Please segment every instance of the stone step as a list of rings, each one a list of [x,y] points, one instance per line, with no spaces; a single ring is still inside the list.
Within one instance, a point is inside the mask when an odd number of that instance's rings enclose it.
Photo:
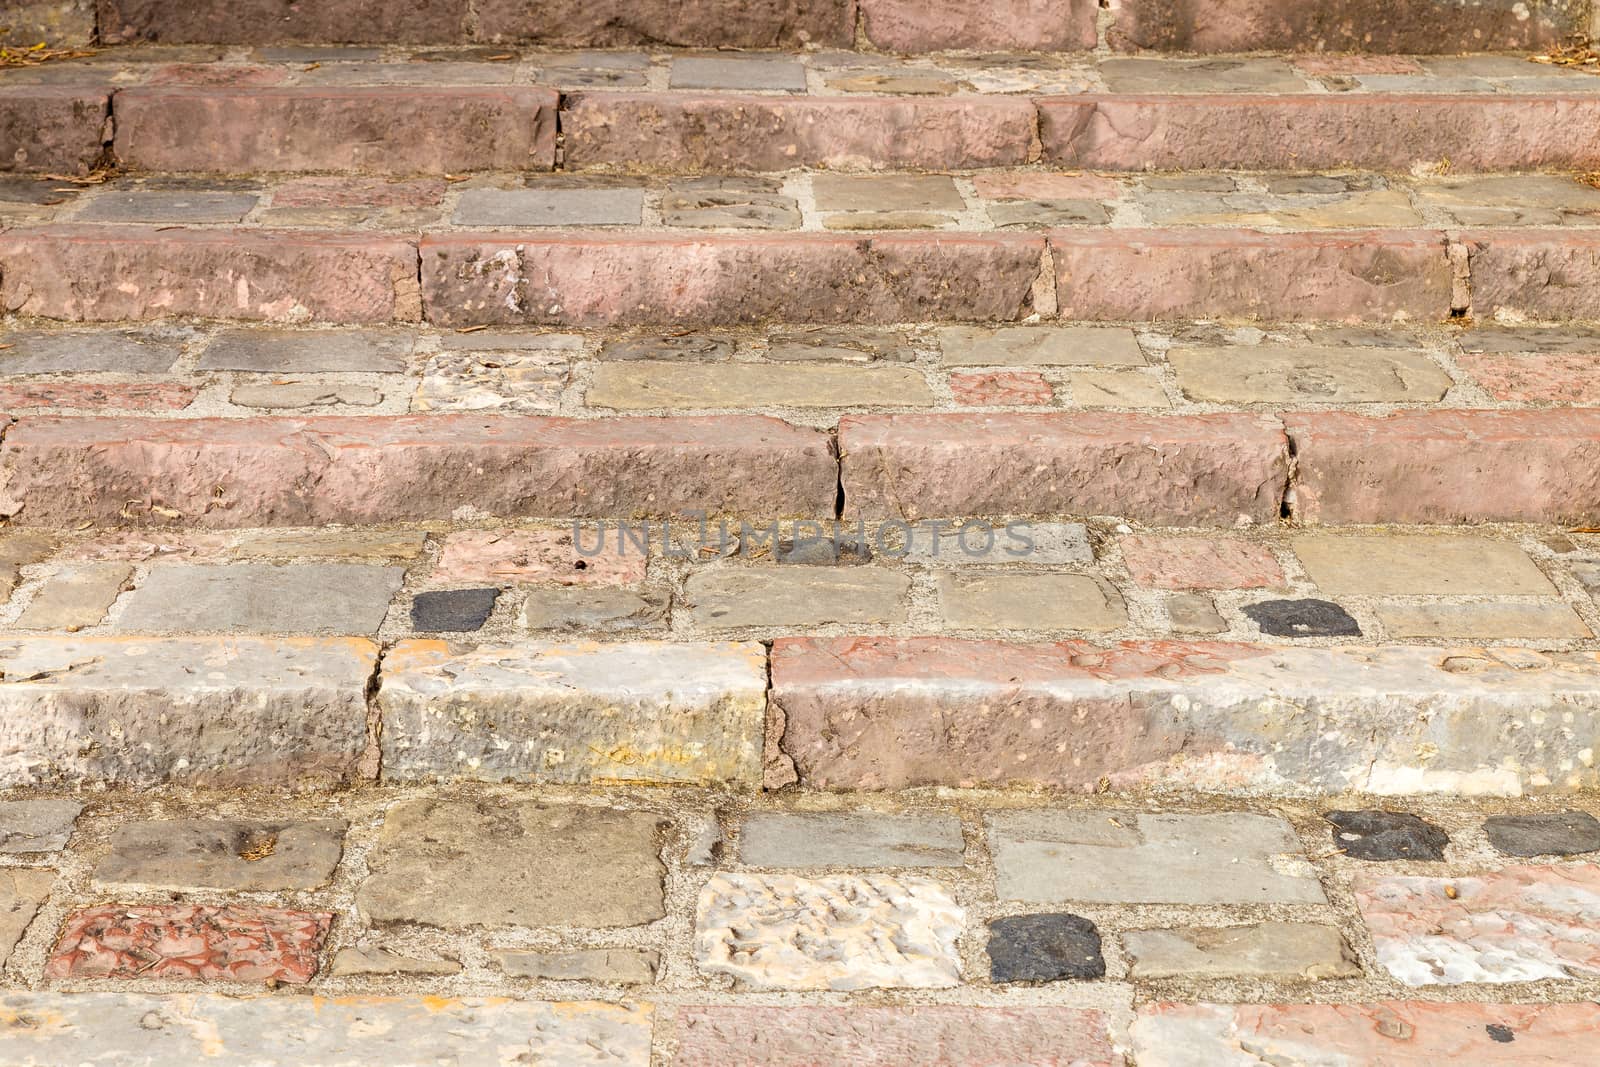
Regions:
[[[136,171],[238,174],[311,172],[454,175],[498,169],[673,173],[975,169],[1027,165],[1126,171],[1214,168],[1498,171],[1596,168],[1600,158],[1600,78],[1580,70],[1497,55],[1438,57],[1243,56],[1209,60],[1092,56],[1070,59],[950,55],[910,60],[827,52],[719,54],[496,52],[497,60],[429,51],[343,52],[110,49],[91,57],[9,72],[0,95],[0,148],[12,171],[57,173],[89,170],[109,160]]]

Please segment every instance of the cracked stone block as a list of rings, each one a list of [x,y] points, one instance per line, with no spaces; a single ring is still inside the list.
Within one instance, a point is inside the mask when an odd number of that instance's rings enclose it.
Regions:
[[[505,949],[494,952],[501,968],[508,976],[558,981],[584,981],[633,985],[646,985],[652,983],[660,966],[660,954],[653,950],[621,949],[595,949],[564,952],[539,952]]]
[[[990,921],[987,948],[990,964],[990,981],[998,983],[1102,979],[1106,972],[1099,931],[1092,921],[1076,915],[1053,913],[1015,916]]]
[[[739,831],[738,855],[741,862],[752,867],[779,868],[835,867],[876,868],[907,867],[962,867],[965,862],[961,823],[957,816],[933,813],[884,814],[864,811],[832,813],[776,812],[756,813],[746,817]]]
[[[112,834],[108,853],[94,869],[95,882],[105,885],[127,885],[182,890],[215,889],[235,891],[262,892],[317,889],[328,883],[343,854],[343,820],[314,820],[291,823],[231,820],[171,820],[125,823]]]
[[[639,226],[642,220],[644,190],[640,188],[579,187],[575,188],[530,188],[521,189],[467,189],[462,192],[452,219],[455,225],[505,227],[528,226],[540,227],[585,226]]]
[[[1348,347],[1308,348],[1263,345],[1250,348],[1178,348],[1167,353],[1181,390],[1191,400],[1228,404],[1349,403],[1433,403],[1442,399],[1453,383],[1449,375],[1424,353]]]
[[[199,360],[198,369],[267,373],[404,373],[415,342],[411,334],[364,330],[295,330],[237,329],[220,332],[209,344]]]
[[[1332,834],[1335,846],[1350,858],[1371,861],[1415,860],[1442,861],[1449,838],[1445,831],[1409,813],[1377,810],[1327,812],[1325,817],[1334,827]]]
[[[15,854],[58,852],[65,848],[70,838],[76,820],[85,805],[77,801],[66,799],[31,799],[33,800],[0,801],[0,853]]]
[[[1570,810],[1566,811],[1515,816],[1491,816],[1484,821],[1484,831],[1491,845],[1504,854],[1522,857],[1549,855],[1575,855],[1600,850],[1600,822],[1587,812]]]
[[[875,567],[844,567],[835,570],[770,566],[708,568],[691,574],[685,585],[683,609],[696,625],[719,629],[753,627],[880,624],[905,621],[910,578],[903,573]]]
[[[166,905],[140,906],[104,905],[71,913],[45,970],[47,979],[77,979],[201,980],[249,983],[278,982],[304,985],[318,972],[318,956],[332,924],[332,913],[248,906]]]
[[[251,563],[216,565],[165,563],[156,565],[144,582],[131,595],[116,625],[119,630],[136,632],[197,631],[372,634],[379,629],[404,578],[404,568],[362,564],[322,563],[278,565]]]
[[[36,630],[74,630],[98,624],[132,578],[132,567],[118,563],[84,563],[72,566],[49,579],[34,597],[17,622],[18,628]]]
[[[802,92],[806,90],[805,68],[798,60],[776,55],[770,56],[709,57],[681,56],[674,58],[671,66],[670,89],[744,90]]]
[[[960,984],[960,960],[957,944],[965,923],[965,913],[941,884],[927,879],[856,875],[815,878],[723,872],[712,877],[699,894],[696,915],[695,959],[702,973],[731,976],[741,988],[846,991],[877,988],[949,988]]]
[[[47,899],[55,880],[55,872],[46,870],[13,869],[0,870],[0,965],[4,965],[37,913],[38,909]]]
[[[1452,535],[1359,535],[1313,534],[1294,538],[1293,547],[1311,579],[1327,594],[1387,596],[1428,595],[1557,595],[1557,589],[1518,544],[1481,537]]]
[[[1245,606],[1243,610],[1246,616],[1256,623],[1264,635],[1278,637],[1316,637],[1361,636],[1362,632],[1358,623],[1347,611],[1337,604],[1317,599],[1263,601]]]
[[[473,632],[482,628],[487,622],[500,595],[499,588],[483,588],[423,592],[414,595],[411,610],[412,629],[421,632]]]
[[[1600,903],[1600,865],[1578,865],[1514,867],[1474,876],[1447,878],[1415,876],[1361,876],[1354,885],[1356,900],[1373,940],[1379,962],[1401,983],[1413,987],[1470,983],[1502,983],[1585,977],[1600,973],[1600,933],[1595,932],[1592,917]]]
[[[939,602],[948,626],[957,629],[1058,630],[1109,631],[1128,625],[1127,607],[1120,594],[1112,587],[1093,576],[1072,574],[1006,574],[972,577],[948,573],[939,575]]]
[[[1190,927],[1125,931],[1123,939],[1131,979],[1194,978],[1240,978],[1279,981],[1304,981],[1361,977],[1361,968],[1340,931],[1334,926],[1295,922],[1266,922],[1234,927]]]
[[[1135,582],[1154,588],[1174,590],[1210,590],[1256,588],[1282,588],[1287,582],[1275,556],[1266,546],[1236,539],[1214,538],[1188,538],[1154,535],[1129,535],[1119,540],[1124,559]]]
[[[365,918],[377,924],[414,923],[443,928],[512,926],[609,928],[644,925],[665,915],[660,836],[669,823],[658,815],[581,805],[558,805],[506,800],[482,802],[419,800],[401,803],[389,809],[376,847],[369,857],[370,874],[357,891],[356,902]]]

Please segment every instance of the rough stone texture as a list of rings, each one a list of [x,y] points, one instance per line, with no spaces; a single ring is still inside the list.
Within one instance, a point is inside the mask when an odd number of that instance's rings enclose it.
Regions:
[[[415,923],[448,928],[473,926],[596,927],[636,926],[655,921],[665,915],[658,837],[668,823],[654,814],[578,805],[553,805],[504,799],[484,802],[416,800],[389,809],[377,845],[367,860],[371,874],[357,892],[357,904],[365,918],[376,923]]]
[[[1485,353],[1459,355],[1456,363],[1495,400],[1521,404],[1541,404],[1594,407],[1600,406],[1600,345],[1595,354],[1575,354],[1553,353],[1518,355]]]
[[[1242,978],[1281,981],[1302,981],[1361,977],[1358,962],[1337,927],[1297,922],[1265,922],[1245,926],[1218,928],[1194,927],[1127,931],[1122,937],[1129,960],[1130,979],[1192,978]]]
[[[92,171],[102,153],[105,122],[109,114],[109,94],[106,89],[43,85],[35,86],[10,85],[0,91],[0,171],[77,174]]]
[[[1050,404],[1054,397],[1053,389],[1040,373],[1018,371],[951,375],[949,382],[955,403],[968,406],[1033,406]]]
[[[182,333],[167,335],[156,329],[151,332],[96,330],[7,331],[0,340],[11,347],[0,353],[0,368],[7,376],[91,372],[122,374],[157,374],[170,372],[182,354]]]
[[[184,890],[213,889],[254,892],[316,889],[328,883],[342,855],[342,839],[347,824],[338,820],[316,820],[294,823],[227,820],[175,820],[126,823],[113,832],[107,854],[94,869],[96,883]]]
[[[78,801],[67,799],[32,799],[24,800],[0,801],[0,854],[19,854],[58,852],[65,848],[71,836],[75,822],[84,805]]]
[[[561,115],[567,170],[613,167],[684,173],[715,173],[731,171],[785,171],[800,167],[844,171],[891,169],[947,170],[1027,164],[1034,121],[1033,102],[1020,97],[789,97],[723,94],[606,92],[569,95]]]
[[[1324,894],[1290,826],[1279,818],[1257,814],[1175,815],[1040,810],[988,814],[986,824],[996,872],[996,891],[1001,899],[1036,904],[1067,902],[1193,904],[1282,903],[1323,903]]]
[[[1335,846],[1350,858],[1369,861],[1415,860],[1442,861],[1449,838],[1443,830],[1409,813],[1377,810],[1335,811],[1327,813],[1326,818],[1334,825],[1333,838]]]
[[[1587,812],[1571,810],[1558,812],[1488,817],[1484,823],[1484,832],[1491,845],[1502,853],[1522,857],[1546,855],[1572,855],[1600,851],[1600,822]]]
[[[318,970],[318,957],[333,920],[332,913],[246,906],[168,905],[144,906],[108,905],[77,911],[67,918],[61,937],[44,971],[47,979],[117,978],[122,979],[308,983]]]
[[[1501,313],[1547,320],[1600,318],[1600,236],[1591,231],[1566,229],[1546,231],[1534,230],[1465,233],[1460,238],[1469,248],[1473,313],[1486,319]]]
[[[1542,603],[1491,601],[1466,603],[1434,602],[1417,604],[1397,603],[1377,603],[1372,608],[1390,638],[1467,638],[1480,640],[1585,638],[1592,636],[1591,630],[1569,605],[1552,600]]]
[[[760,416],[603,420],[440,414],[417,416],[152,420],[132,418],[24,418],[11,427],[0,449],[0,510],[34,525],[169,523],[215,528],[445,520],[462,508],[500,517],[646,517],[691,512],[761,516],[832,514],[838,474],[827,435]]]
[[[862,811],[833,813],[769,812],[752,814],[743,822],[739,834],[738,853],[740,862],[749,866],[773,868],[837,867],[963,867],[964,846],[960,820],[953,815],[929,813],[884,814]]]
[[[0,235],[0,301],[11,312],[72,321],[146,320],[181,315],[259,321],[371,323],[420,319],[415,247],[407,240],[382,236],[311,233],[267,233],[259,230],[183,229],[64,225],[45,228],[19,228]]]
[[[38,638],[0,640],[6,671],[0,687],[0,752],[0,785],[7,787],[53,784],[101,783],[146,786],[168,781],[221,786],[261,784],[326,786],[350,780],[366,744],[366,684],[374,669],[377,647],[365,640],[215,638],[211,639]]]
[[[960,984],[960,959],[956,943],[963,929],[965,914],[941,884],[924,878],[857,875],[814,878],[722,872],[713,876],[700,892],[696,915],[695,958],[702,973],[731,975],[742,988],[846,991],[877,988],[947,988]]]
[[[1179,633],[1208,635],[1222,633],[1228,629],[1228,624],[1221,618],[1211,597],[1201,594],[1178,594],[1167,599],[1167,611],[1174,630]]]
[[[189,0],[176,5],[159,0],[99,0],[100,38],[109,43],[146,39],[172,43],[209,43],[252,44],[300,41],[323,43],[371,42],[380,43],[435,43],[464,39],[467,0],[426,0],[398,7],[382,0],[357,0],[289,5],[273,0]]]
[[[415,346],[414,334],[377,330],[283,330],[254,328],[225,330],[213,337],[197,363],[198,370],[238,371],[263,374],[378,373],[404,373]]]
[[[80,563],[67,568],[53,577],[41,588],[17,622],[18,628],[38,630],[74,630],[98,624],[132,577],[132,567],[117,563]]]
[[[1311,578],[1325,592],[1336,595],[1557,595],[1557,589],[1518,544],[1481,537],[1377,534],[1371,535],[1314,534],[1295,538],[1293,548]]]
[[[19,869],[0,870],[0,965],[4,965],[49,894],[55,879],[54,871]]]
[[[796,199],[780,194],[781,182],[768,179],[744,179],[717,176],[674,182],[663,196],[661,206],[662,220],[665,225],[693,228],[798,229],[802,219]]]
[[[1290,413],[1282,417],[1299,459],[1292,509],[1296,518],[1306,523],[1460,523],[1514,521],[1586,524],[1600,513],[1600,410],[1569,409],[1544,411],[1411,411],[1375,418],[1340,412]]]
[[[830,625],[871,625],[904,621],[911,578],[902,572],[872,567],[806,568],[773,566],[698,570],[688,578],[681,607],[696,624],[707,628],[786,627]]]
[[[173,383],[138,383],[41,382],[36,383],[0,386],[0,410],[11,411],[34,408],[50,411],[69,409],[143,411],[179,410],[188,406],[200,391],[197,387]]]
[[[1574,790],[1596,780],[1594,770],[1571,762],[1574,746],[1600,724],[1600,655],[1586,652],[1537,653],[1513,648],[1272,648],[1239,644],[1163,642],[1019,644],[939,638],[780,638],[772,649],[774,741],[782,757],[769,771],[769,782],[796,773],[807,788],[892,790],[918,786],[1022,785],[1093,788],[1104,775],[1115,785],[1238,791],[1511,794],[1527,790]]]
[[[1106,972],[1099,933],[1093,922],[1071,914],[1036,914],[1002,918],[990,921],[987,951],[990,961],[990,980],[997,983],[1020,982],[1048,982],[1066,979],[1087,980],[1103,978]]]
[[[0,7],[0,17],[5,21],[0,30],[0,43],[27,48],[46,41],[55,48],[88,46],[95,34],[95,0],[6,0]]]
[[[676,323],[699,326],[795,320],[823,323],[887,323],[949,319],[1013,320],[1029,313],[1044,241],[1025,235],[961,234],[876,235],[867,239],[818,235],[719,235],[700,238],[646,233],[615,238],[538,235],[432,235],[422,240],[422,286],[431,321],[446,326],[539,324],[578,326],[613,326]]]
[[[649,1067],[652,1007],[590,1003],[555,1003],[488,997],[233,996],[169,994],[17,992],[0,997],[0,1039],[40,1064],[130,1061],[149,1064],[206,1063],[221,1067],[254,1067],[283,1058],[286,1035],[293,1035],[295,1055],[320,1067],[364,1067],[376,1058],[388,1063],[423,1062],[512,1067],[541,1061],[566,1067]],[[50,1027],[37,1026],[41,1017],[53,1021]]]
[[[442,959],[422,959],[374,948],[353,947],[340,950],[331,963],[329,973],[335,977],[367,976],[388,977],[400,975],[442,977],[460,973],[462,966],[458,961]]]
[[[479,582],[501,585],[532,583],[578,586],[632,585],[645,579],[648,553],[622,537],[615,527],[608,533],[603,524],[591,530],[580,526],[557,530],[459,530],[447,535],[432,576],[435,581],[464,583]]]
[[[1014,366],[1145,365],[1145,359],[1133,332],[1126,328],[1083,326],[1028,326],[1003,327],[947,326],[936,331],[944,363],[949,366]]]
[[[521,0],[477,0],[474,6],[480,38],[501,42],[525,42],[583,47],[652,46],[699,46],[725,48],[791,48],[807,43],[848,47],[854,40],[854,5],[847,0],[625,0],[596,3],[585,0],[557,0],[531,4]]]
[[[281,384],[259,384],[238,386],[231,391],[229,398],[234,405],[272,411],[281,410],[298,410],[329,407],[372,407],[382,402],[383,394],[375,388],[337,383],[305,382],[289,382]]]
[[[1314,320],[1437,320],[1448,316],[1452,298],[1451,272],[1441,235],[1420,231],[1261,234],[1247,229],[1057,231],[1050,234],[1062,318],[1097,320],[1146,320],[1219,317],[1247,317],[1283,321]]]
[[[1502,983],[1591,976],[1600,971],[1600,935],[1593,930],[1592,916],[1600,903],[1600,867],[1593,865],[1515,867],[1481,875],[1450,878],[1391,876],[1358,878],[1354,886],[1356,901],[1372,937],[1379,962],[1399,981],[1407,986],[1451,985],[1469,982]]]
[[[443,641],[403,641],[387,654],[377,701],[384,719],[382,741],[384,778],[397,781],[442,777],[495,781],[712,783],[754,781],[758,772],[766,698],[765,654],[759,644],[593,643],[523,643],[514,648],[485,647],[453,656]]]
[[[905,367],[859,367],[828,365],[688,364],[677,362],[628,361],[599,364],[584,399],[588,406],[623,410],[757,408],[765,407],[838,408],[865,406],[931,406],[935,400],[921,372]]]
[[[1241,1064],[1249,1062],[1383,1064],[1387,1067],[1427,1067],[1450,1062],[1490,1067],[1579,1063],[1590,1053],[1593,1028],[1600,1024],[1600,1008],[1593,1004],[1495,1004],[1382,1002],[1361,1004],[1220,1005],[1155,1003],[1141,1008],[1131,1030],[1135,1054],[1141,1067],[1186,1067],[1193,1064]]]
[[[417,208],[438,205],[449,186],[441,179],[396,180],[341,177],[305,177],[285,181],[273,186],[272,203],[275,208]]]
[[[83,206],[74,217],[79,222],[115,223],[165,223],[188,224],[213,223],[240,223],[260,199],[255,193],[218,190],[181,190],[136,189],[102,193]]]
[[[341,563],[273,564],[236,563],[218,566],[177,563],[157,564],[130,597],[116,623],[117,630],[136,632],[233,632],[375,634],[385,618],[390,601],[404,579],[404,568]]]
[[[644,595],[621,589],[541,588],[528,591],[521,619],[524,626],[531,630],[580,630],[589,629],[626,630],[650,628],[662,624],[666,617],[666,597],[659,595]]]
[[[481,629],[491,616],[501,591],[496,588],[481,588],[424,592],[416,595],[412,601],[411,620],[413,629],[422,632],[471,632]]]
[[[967,515],[1117,515],[1134,520],[1169,525],[1231,525],[1240,520],[1275,521],[1289,472],[1285,437],[1273,419],[1233,414],[1172,417],[1112,414],[1022,414],[847,416],[839,421],[846,515],[906,519]]]
[[[1108,631],[1128,624],[1127,607],[1118,591],[1092,576],[1071,574],[997,574],[970,577],[947,572],[939,576],[939,600],[947,625],[953,629],[1056,630]]]
[[[1155,588],[1177,590],[1208,590],[1278,587],[1285,585],[1285,578],[1273,553],[1265,546],[1228,538],[1188,538],[1154,535],[1129,535],[1119,540],[1124,560],[1135,582]]]
[[[1310,171],[1353,167],[1404,173],[1416,164],[1449,160],[1457,172],[1584,168],[1600,157],[1600,97],[1575,93],[1538,97],[1480,92],[1424,95],[1413,93],[1251,95],[1247,94],[1057,97],[1040,100],[1040,130],[1045,160],[1055,166],[1114,171],[1228,169]]]
[[[552,361],[545,353],[524,353],[508,352],[483,355],[476,353],[445,353],[429,358],[412,404],[412,412],[457,411],[496,411],[502,413],[546,412],[555,410],[568,383],[570,371],[566,364]]]
[[[117,152],[125,164],[146,171],[245,173],[315,171],[395,175],[444,174],[483,170],[552,170],[554,163],[557,92],[529,86],[435,86],[424,92],[405,87],[139,87],[120,90],[116,100]]]
[[[585,981],[640,985],[653,982],[660,965],[660,954],[653,950],[621,949],[593,949],[564,952],[535,952],[516,950],[502,950],[496,953],[501,968],[510,976],[562,981]]]
[[[1351,347],[1296,347],[1265,345],[1253,348],[1182,348],[1167,353],[1181,390],[1191,400],[1229,404],[1346,403],[1432,403],[1440,401],[1453,383],[1449,375],[1423,353]]]
[[[1362,632],[1358,622],[1341,605],[1321,599],[1266,600],[1245,606],[1242,611],[1265,635],[1290,638],[1305,637],[1344,637],[1361,636]]]
[[[977,5],[962,0],[865,0],[861,3],[866,37],[876,47],[895,52],[928,52],[952,50],[1025,51],[1086,51],[1095,48],[1097,7],[1094,0],[1008,0]]]

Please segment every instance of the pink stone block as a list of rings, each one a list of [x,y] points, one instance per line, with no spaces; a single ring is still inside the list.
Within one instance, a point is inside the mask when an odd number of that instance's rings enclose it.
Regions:
[[[965,0],[860,0],[866,37],[878,48],[907,53],[954,50],[1027,51],[1091,51],[1097,44],[1098,0],[985,0],[981,4]]]
[[[1055,396],[1051,386],[1038,372],[1018,371],[1003,371],[984,373],[958,373],[950,375],[950,384],[956,403],[969,406],[1002,406],[1049,405]]]
[[[1487,320],[1503,311],[1533,319],[1554,320],[1600,318],[1600,233],[1581,229],[1519,230],[1463,233],[1460,238],[1468,247],[1472,289],[1472,310],[1475,315]]]
[[[1516,354],[1481,353],[1460,355],[1455,362],[1495,400],[1517,403],[1580,406],[1600,406],[1600,355],[1553,353],[1520,355]]]
[[[272,981],[299,984],[308,983],[318,970],[318,956],[334,918],[331,913],[245,906],[165,905],[141,906],[106,905],[79,911],[69,916],[57,946],[44,971],[48,979],[182,979],[259,983]]]
[[[222,173],[322,171],[394,174],[450,174],[478,170],[552,170],[558,94],[552,89],[516,86],[340,87],[155,87],[121,89],[117,97],[117,154],[128,165],[143,170]]]
[[[1204,317],[1248,317],[1279,321],[1433,320],[1446,318],[1452,304],[1452,276],[1442,235],[1424,231],[1404,231],[1272,234],[1219,228],[1213,229],[1055,231],[1049,236],[1056,270],[1060,317],[1075,320],[1151,320]]]
[[[1060,1007],[976,1007],[937,1005],[892,1007],[844,1006],[721,1005],[680,1007],[677,1014],[678,1053],[672,1062],[678,1067],[816,1067],[819,1063],[862,1067],[1120,1067],[1121,1060],[1110,1045],[1105,1017],[1098,1010]]]
[[[1275,557],[1267,547],[1238,539],[1213,539],[1152,535],[1131,535],[1121,539],[1120,545],[1128,568],[1136,583],[1155,588],[1181,590],[1204,590],[1284,587],[1285,578]]]
[[[183,315],[258,321],[364,323],[419,320],[415,246],[405,239],[363,234],[273,233],[257,230],[191,229],[65,225],[15,229],[0,235],[0,301],[9,312],[74,321],[144,320]]]
[[[1490,522],[1593,523],[1600,514],[1600,409],[1527,411],[1411,411],[1372,417],[1342,412],[1288,413],[1282,418],[1298,455],[1298,475],[1291,506],[1295,517],[1307,523],[1437,523]]]
[[[1021,165],[1029,161],[1035,110],[1031,99],[1007,96],[967,96],[959,98],[870,98],[607,92],[569,95],[561,115],[567,170],[601,167],[673,172],[736,171],[778,171],[806,167],[851,171],[915,168],[937,170]]]
[[[84,173],[93,168],[102,153],[109,107],[109,90],[53,86],[6,86],[0,89],[0,170],[40,173]]]
[[[36,383],[0,385],[0,410],[14,410],[31,408],[92,410],[111,409],[152,411],[157,410],[179,410],[187,407],[199,392],[197,387],[171,382],[149,383],[103,383],[72,381],[41,381]]]
[[[357,207],[387,208],[394,207],[410,208],[434,206],[442,202],[448,183],[441,179],[394,180],[338,177],[307,177],[284,182],[271,190],[273,207],[324,208]]]
[[[572,586],[621,586],[643,581],[648,561],[644,550],[633,550],[631,544],[619,549],[617,529],[582,530],[582,553],[576,547],[572,530],[479,530],[459,531],[448,535],[431,579],[438,583],[553,584]]]
[[[1287,441],[1275,419],[1243,414],[1176,416],[1102,413],[1044,414],[971,414],[845,416],[839,425],[846,513],[871,519],[1009,515],[1118,515],[1159,525],[1234,524],[1239,521],[1276,521],[1288,473]]]

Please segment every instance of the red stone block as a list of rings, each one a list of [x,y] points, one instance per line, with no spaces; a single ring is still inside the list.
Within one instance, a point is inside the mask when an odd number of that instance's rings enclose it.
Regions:
[[[1502,311],[1537,320],[1600,319],[1600,233],[1584,229],[1528,230],[1463,233],[1460,238],[1469,251],[1472,308],[1474,315],[1487,319]]]
[[[1097,43],[1098,0],[986,0],[980,4],[968,0],[860,0],[866,37],[877,47],[897,52],[921,52],[955,50],[1030,51],[1064,52],[1093,50]]]
[[[320,43],[405,43],[438,44],[465,40],[469,0],[330,0],[290,3],[273,0],[99,0],[99,40],[108,43],[148,40],[176,43],[268,44],[289,41]]]
[[[538,0],[477,0],[473,3],[479,38],[499,42],[524,42],[572,47],[671,46],[742,48],[792,48],[811,43],[850,48],[854,41],[855,6],[852,0]]]
[[[981,373],[957,373],[950,376],[950,385],[955,401],[959,404],[971,406],[1001,406],[1046,405],[1052,402],[1054,394],[1051,386],[1038,372],[1020,371],[1004,371]]]
[[[1516,403],[1580,406],[1600,406],[1600,352],[1593,354],[1550,353],[1530,354],[1469,353],[1456,357],[1457,364],[1495,400]]]
[[[0,170],[41,173],[79,173],[91,170],[103,152],[109,108],[109,90],[55,86],[7,86],[0,89]]]
[[[1129,535],[1119,541],[1125,561],[1135,582],[1154,588],[1181,590],[1205,590],[1284,587],[1285,578],[1276,559],[1267,547],[1242,540],[1151,535]]]
[[[846,416],[839,425],[846,513],[871,519],[1011,515],[1115,515],[1160,525],[1235,524],[1240,521],[1276,522],[1288,476],[1288,443],[1275,419],[1242,413],[1175,416],[1102,413],[1066,414],[973,414]]]
[[[72,321],[144,320],[181,315],[282,322],[372,323],[420,319],[415,246],[405,239],[363,234],[277,233],[259,230],[193,229],[65,225],[16,229],[0,234],[0,300],[6,311]]]
[[[327,171],[405,175],[455,173],[478,170],[551,170],[554,164],[557,94],[553,89],[512,86],[348,87],[156,87],[122,89],[117,96],[116,154],[126,165],[149,171],[236,173]]]
[[[334,918],[331,913],[245,906],[165,905],[143,906],[106,905],[78,911],[70,916],[44,973],[52,979],[184,979],[257,983],[273,981],[304,985],[317,973],[319,954]]]
[[[40,381],[35,383],[0,384],[0,410],[33,408],[94,410],[100,409],[145,410],[179,410],[188,406],[198,393],[198,387],[172,382],[148,383],[105,383],[74,381]]]
[[[561,119],[566,169],[611,168],[680,172],[727,171],[780,171],[805,167],[858,172],[900,168],[940,170],[1020,165],[1028,162],[1036,109],[1030,99],[1011,96],[966,96],[958,98],[823,97],[672,93],[603,93],[574,94],[565,101]]]

